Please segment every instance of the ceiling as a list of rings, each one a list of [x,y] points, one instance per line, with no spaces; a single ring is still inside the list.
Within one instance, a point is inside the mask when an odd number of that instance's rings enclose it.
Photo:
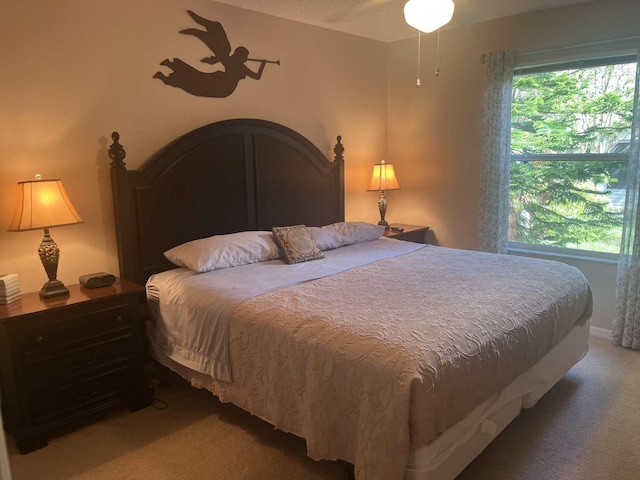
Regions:
[[[403,8],[406,0],[223,0],[216,0],[217,2],[304,23],[386,42],[391,42],[416,36],[416,30],[404,23]],[[452,21],[444,28],[450,28],[533,11],[579,3],[583,3],[594,0],[454,0],[455,9]]]

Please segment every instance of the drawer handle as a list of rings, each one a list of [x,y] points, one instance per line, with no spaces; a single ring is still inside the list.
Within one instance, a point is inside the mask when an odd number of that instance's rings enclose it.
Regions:
[[[35,338],[35,342],[39,344],[42,344],[44,341],[44,337],[42,336],[38,336]]]
[[[85,361],[76,363],[73,363],[71,359],[68,360],[70,366],[76,369],[78,369],[89,366],[95,363],[96,363],[98,356],[98,351],[96,350],[97,351],[93,351],[91,358]]]
[[[116,323],[120,324],[121,323],[123,322],[123,317],[122,315],[118,315],[116,318]]]

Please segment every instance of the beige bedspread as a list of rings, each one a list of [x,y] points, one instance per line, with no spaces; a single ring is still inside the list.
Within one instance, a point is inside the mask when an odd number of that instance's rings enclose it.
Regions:
[[[232,402],[274,424],[278,428],[305,437],[311,458],[342,459],[354,463],[357,480],[402,480],[410,450],[425,445],[491,395],[500,390],[541,359],[578,322],[584,322],[591,315],[591,295],[587,281],[578,269],[556,262],[435,247],[430,247],[402,256],[381,261],[315,281],[274,291],[240,303],[231,317],[230,348],[234,383],[213,380],[207,386],[224,401]]]

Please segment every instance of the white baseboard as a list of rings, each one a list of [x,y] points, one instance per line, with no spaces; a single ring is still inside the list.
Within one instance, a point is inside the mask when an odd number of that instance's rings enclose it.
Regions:
[[[609,329],[599,327],[591,326],[590,327],[590,336],[592,336],[600,338],[604,338],[608,340],[610,340],[611,336],[610,335],[611,333]]]

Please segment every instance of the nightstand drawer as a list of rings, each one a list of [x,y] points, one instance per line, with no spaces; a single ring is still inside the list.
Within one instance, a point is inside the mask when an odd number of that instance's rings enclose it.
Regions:
[[[122,330],[131,330],[131,322],[129,304],[110,308],[106,308],[88,315],[81,315],[64,319],[60,321],[26,328],[21,331],[20,335],[25,357],[29,357],[54,351],[61,348],[66,349],[69,345],[79,343],[85,340]]]
[[[0,304],[0,388],[2,395],[2,412],[7,431],[13,434],[16,446],[21,453],[27,453],[47,445],[49,435],[117,406],[126,405],[132,412],[145,407],[151,403],[151,391],[144,375],[145,347],[140,303],[144,301],[144,286],[120,279],[110,287],[87,289],[78,284],[68,286],[68,295],[44,299],[36,292],[22,294],[20,301],[8,307]]]
[[[34,395],[28,399],[31,421],[36,424],[50,420],[55,416],[59,416],[87,408],[94,404],[119,395],[131,388],[132,380],[132,370],[126,366],[115,371],[81,382],[73,384],[38,395]]]
[[[397,239],[409,242],[425,244],[425,231],[419,230],[421,231],[403,232],[398,234],[393,237]]]
[[[68,382],[79,376],[85,376],[90,372],[121,364],[130,364],[133,360],[133,356],[136,348],[135,343],[135,337],[129,332],[114,339],[110,339],[66,353],[31,362],[25,363],[25,375],[28,393],[34,393],[62,381]]]

